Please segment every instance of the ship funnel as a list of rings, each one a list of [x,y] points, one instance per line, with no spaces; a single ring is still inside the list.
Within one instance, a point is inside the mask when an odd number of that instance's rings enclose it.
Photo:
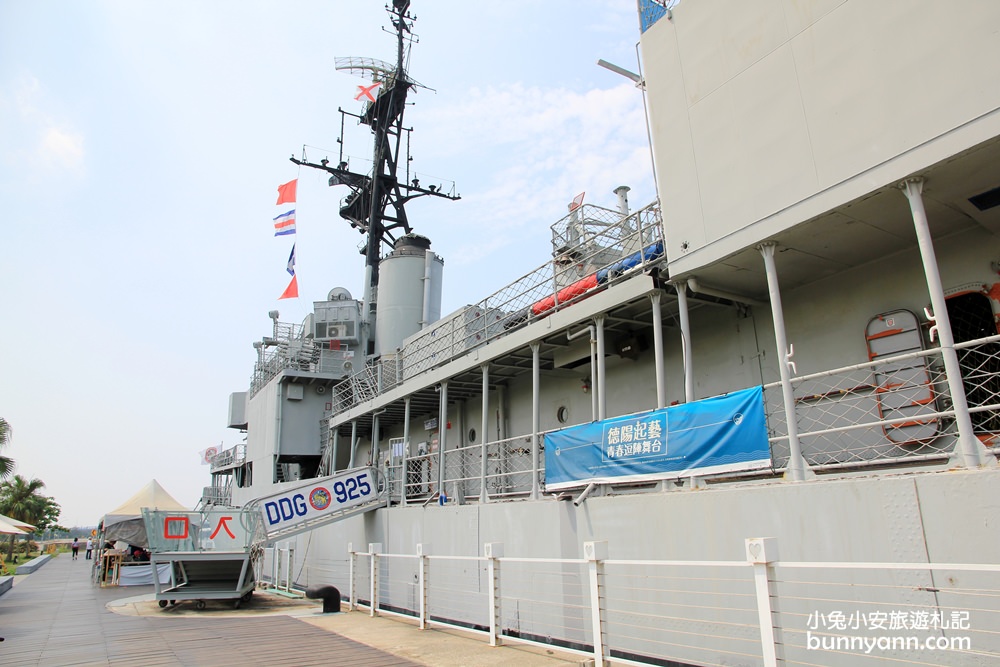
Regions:
[[[380,277],[376,310],[375,354],[391,354],[402,345],[403,340],[440,318],[443,267],[444,261],[430,250],[430,239],[413,233],[400,237],[395,243],[392,252],[381,260],[379,267]]]
[[[620,213],[624,216],[629,216],[629,207],[627,194],[630,190],[630,186],[623,185],[618,187],[613,192],[618,196],[618,205]]]

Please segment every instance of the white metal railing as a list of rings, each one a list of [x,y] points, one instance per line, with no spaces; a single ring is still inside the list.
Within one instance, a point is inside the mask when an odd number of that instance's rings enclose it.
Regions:
[[[504,557],[502,544],[485,544],[483,556],[428,555],[419,544],[416,554],[384,554],[376,543],[363,552],[349,549],[350,579],[346,588],[352,609],[416,618],[422,628],[435,625],[467,630],[494,644],[519,642],[542,645],[593,657],[596,663],[637,664],[844,665],[996,665],[1000,655],[1000,564],[796,562],[776,561],[777,543],[772,537],[745,540],[746,561],[608,560],[606,542],[584,543],[582,559]]]
[[[945,459],[953,450],[958,435],[940,347],[874,361],[792,378],[798,430],[804,458],[813,467],[843,467],[907,460]],[[973,422],[980,439],[991,446],[1000,429],[1000,336],[992,336],[956,345]],[[780,382],[764,386],[774,468],[784,467],[788,457],[787,426],[782,403]]]
[[[235,467],[241,465],[245,462],[246,454],[246,444],[239,444],[218,453],[211,459],[211,469],[213,472],[227,468]]]
[[[358,371],[335,386],[335,411],[344,411],[395,387],[404,381],[550,314],[578,302],[605,286],[661,260],[664,253],[660,209],[653,203],[626,216],[616,211],[586,204],[552,226],[554,259],[480,301],[436,322],[407,343],[399,354],[386,357]]]
[[[229,506],[232,504],[232,489],[230,484],[224,487],[213,486],[203,487],[203,491],[201,503],[202,506],[210,506],[214,505]]]
[[[958,435],[939,348],[792,378],[803,457],[813,469],[830,469],[942,460],[951,454]],[[450,449],[444,453],[444,474],[439,477],[440,456],[438,452],[394,459],[387,470],[392,500],[419,503],[437,497],[439,481],[443,480],[448,497],[459,501],[522,498],[531,494],[533,474],[544,482],[544,434],[539,432],[539,470],[532,470],[532,433]],[[964,382],[978,438],[994,453],[1000,455],[1000,335],[958,344]],[[783,469],[788,459],[787,429],[779,383],[763,386],[773,470]],[[482,468],[484,448],[486,457],[485,476]],[[720,478],[740,476],[725,472]],[[901,416],[890,414],[894,405]]]

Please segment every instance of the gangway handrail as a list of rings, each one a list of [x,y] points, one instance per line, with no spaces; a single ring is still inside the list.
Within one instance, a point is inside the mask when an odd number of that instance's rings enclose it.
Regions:
[[[245,505],[244,511],[255,514],[261,518],[260,525],[265,536],[262,542],[267,545],[361,514],[387,506],[389,502],[389,491],[383,475],[375,467],[360,467],[338,472],[329,476],[304,480],[302,484],[284,490],[277,494],[252,500]]]
[[[270,546],[279,541],[291,538],[306,532],[370,511],[388,506],[388,498],[382,497],[368,503],[314,518],[286,529],[280,529],[268,533],[264,542],[264,546]],[[259,511],[259,507],[252,507],[248,504],[248,509]],[[252,501],[255,505],[258,501]]]

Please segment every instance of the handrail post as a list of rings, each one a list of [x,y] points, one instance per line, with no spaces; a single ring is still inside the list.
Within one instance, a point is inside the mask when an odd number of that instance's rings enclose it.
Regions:
[[[378,587],[379,555],[382,551],[382,543],[369,543],[370,565],[370,616],[373,617],[377,615],[378,609]]]
[[[747,561],[753,565],[758,618],[764,667],[777,667],[778,663],[776,648],[774,622],[771,602],[770,583],[773,579],[773,563],[778,560],[778,546],[776,538],[746,538],[745,543]]]
[[[347,547],[349,566],[349,610],[356,611],[358,607],[357,590],[355,578],[355,571],[356,553],[353,547],[353,543],[348,543]]]
[[[591,618],[594,650],[594,667],[603,667],[610,656],[606,646],[605,637],[602,586],[602,581],[604,574],[604,566],[603,561],[607,559],[608,550],[607,541],[584,542],[584,557],[588,562],[588,573],[591,609]]]
[[[490,646],[498,646],[502,643],[501,616],[500,575],[500,563],[499,559],[503,557],[503,543],[485,543],[484,548],[484,554],[487,559],[489,590],[490,620]]]
[[[428,617],[428,581],[430,544],[426,543],[418,543],[416,546],[416,551],[418,558],[418,567],[417,572],[419,629],[426,630]]]

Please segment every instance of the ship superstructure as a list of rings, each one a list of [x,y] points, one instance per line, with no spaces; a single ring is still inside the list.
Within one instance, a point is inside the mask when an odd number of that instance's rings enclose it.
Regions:
[[[1000,6],[963,2],[944,12],[928,1],[902,6],[859,0],[753,3],[639,1],[641,84],[647,103],[660,201],[632,209],[622,187],[612,206],[577,205],[553,223],[551,261],[481,300],[440,318],[440,261],[408,226],[380,261],[379,295],[358,301],[336,289],[302,327],[277,323],[263,342],[249,393],[234,396],[230,425],[247,429],[247,445],[218,457],[205,501],[239,506],[300,480],[369,465],[379,472],[388,506],[317,529],[295,544],[300,584],[343,577],[346,544],[378,544],[387,553],[413,553],[419,544],[454,557],[482,555],[486,543],[504,543],[509,556],[579,559],[584,543],[603,542],[612,558],[716,561],[742,557],[743,539],[767,535],[780,541],[783,560],[992,564],[1000,558],[995,522],[1000,396],[1000,92],[985,84],[1000,76]],[[616,477],[637,429],[660,417],[669,429],[712,400],[757,388],[765,423],[766,463],[717,468],[690,466]],[[561,435],[591,425],[597,430],[607,474],[589,471],[548,489],[556,456],[569,455]],[[681,659],[666,649],[652,657],[633,648],[630,659],[676,659],[675,664],[767,664],[766,657],[734,663],[724,649]],[[913,583],[913,596],[940,595],[936,580]],[[555,598],[567,595],[568,585],[548,580],[538,585]],[[375,318],[379,345],[358,334]],[[825,664],[881,664],[824,656]],[[989,664],[959,657],[952,664]],[[408,609],[400,593],[391,604]]]

